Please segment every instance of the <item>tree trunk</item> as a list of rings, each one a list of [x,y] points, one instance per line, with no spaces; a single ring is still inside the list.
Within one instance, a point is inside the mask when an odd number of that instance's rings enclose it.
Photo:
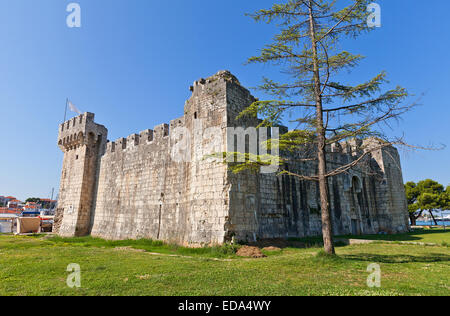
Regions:
[[[315,87],[314,90],[316,106],[317,133],[318,171],[318,177],[320,194],[322,225],[322,230],[325,252],[334,256],[335,250],[333,240],[333,233],[330,210],[328,189],[328,180],[326,176],[327,171],[326,162],[326,138],[324,125],[322,100],[321,91],[321,86],[318,59],[317,44],[315,36],[315,25],[312,10],[312,3],[310,0],[309,12],[310,34],[312,44],[313,56],[313,65],[314,83]]]
[[[414,219],[414,223],[416,224],[417,219],[418,219],[422,216],[423,212],[423,210],[420,210],[419,214],[417,216],[413,213],[412,212],[412,216]]]
[[[417,226],[417,220],[416,216],[412,213],[409,214],[409,215],[411,223],[411,226]]]
[[[434,210],[429,210],[429,212],[435,224],[435,226],[438,226],[438,224],[434,216],[433,211]]]

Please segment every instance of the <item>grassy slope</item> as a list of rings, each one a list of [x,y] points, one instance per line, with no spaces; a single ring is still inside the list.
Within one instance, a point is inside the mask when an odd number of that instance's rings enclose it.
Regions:
[[[320,258],[315,256],[319,249],[287,249],[263,259],[239,259],[230,254],[229,249],[210,249],[190,250],[144,241],[112,243],[94,239],[67,239],[45,240],[29,237],[0,236],[0,294],[5,295],[229,295],[450,295],[450,248],[441,246],[431,247],[413,245],[383,244],[360,245],[338,248],[339,259]],[[82,271],[82,286],[79,290],[66,287],[66,266],[71,263],[79,263]],[[382,289],[370,289],[366,286],[367,266],[371,263],[380,263],[382,271]],[[183,257],[156,256],[143,252],[114,250],[114,247],[128,245],[156,252],[193,256],[189,258]],[[436,238],[449,241],[450,233],[436,232]],[[206,257],[231,258],[227,261],[216,261]],[[422,234],[423,238],[428,242],[432,234]]]

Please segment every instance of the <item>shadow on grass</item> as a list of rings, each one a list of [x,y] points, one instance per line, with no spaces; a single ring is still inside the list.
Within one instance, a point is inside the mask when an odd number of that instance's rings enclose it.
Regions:
[[[416,230],[408,233],[387,235],[349,235],[335,236],[335,247],[343,247],[349,245],[345,240],[352,239],[358,239],[378,241],[383,242],[383,241],[400,242],[412,242],[435,243],[438,245],[448,246],[448,242],[439,240],[440,236],[435,240],[427,241],[427,237],[442,235],[448,232],[448,238],[450,238],[450,230],[436,229],[416,229]],[[314,248],[323,247],[322,236],[315,236],[317,237],[290,238],[286,241],[284,240],[276,247],[283,248]],[[273,240],[258,242],[258,244],[267,245],[272,245]]]
[[[255,246],[260,248],[271,247],[275,247],[283,249],[290,248],[302,249],[309,248],[323,248],[323,241],[322,237],[308,237],[304,238],[300,238],[278,239],[263,239],[256,242],[245,243],[250,246]],[[335,241],[335,247],[343,247],[348,245],[343,242],[339,241]]]
[[[450,256],[443,254],[432,254],[424,256],[402,255],[382,255],[378,254],[358,253],[360,254],[344,255],[339,255],[342,259],[358,261],[363,261],[383,263],[427,263],[446,262],[450,262]]]
[[[425,229],[418,229],[412,232],[402,234],[382,235],[367,235],[353,236],[349,235],[345,236],[339,236],[339,238],[358,239],[376,240],[383,241],[405,241],[418,242],[422,241],[424,237],[429,236],[446,233],[450,233],[450,230],[436,229],[431,230]]]

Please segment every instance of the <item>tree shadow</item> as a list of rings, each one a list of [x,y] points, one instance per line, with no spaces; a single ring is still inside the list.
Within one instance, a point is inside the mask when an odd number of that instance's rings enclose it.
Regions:
[[[400,234],[380,235],[355,235],[335,236],[335,247],[343,247],[348,246],[348,239],[358,239],[378,241],[409,242],[419,242],[428,243],[423,240],[423,236],[428,235],[441,234],[446,232],[450,234],[450,230],[436,229],[434,230],[418,229],[412,232]],[[286,248],[318,248],[323,247],[323,241],[321,236],[316,236],[312,237],[307,237],[291,238],[285,239],[281,238],[263,239],[256,242],[247,242],[242,244],[263,248],[266,247],[275,247],[283,249]]]
[[[435,230],[431,230],[419,229],[421,230],[416,230],[412,232],[402,234],[382,235],[363,235],[353,236],[349,235],[345,236],[340,236],[340,238],[355,239],[380,240],[378,241],[404,241],[421,242],[425,235],[433,235],[445,233],[449,233],[450,230],[445,230],[441,229]]]
[[[425,256],[401,255],[384,255],[378,254],[360,253],[358,254],[340,255],[340,257],[347,260],[358,261],[363,261],[383,263],[427,263],[446,262],[450,262],[450,256],[443,254],[430,254]]]

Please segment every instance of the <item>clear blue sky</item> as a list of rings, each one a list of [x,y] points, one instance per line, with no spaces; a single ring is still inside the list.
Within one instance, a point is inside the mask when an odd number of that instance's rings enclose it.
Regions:
[[[80,110],[96,113],[96,120],[109,129],[109,139],[114,140],[171,120],[182,115],[184,102],[190,96],[189,87],[193,81],[213,74],[222,69],[231,70],[247,88],[256,86],[263,75],[274,74],[275,68],[244,65],[244,61],[270,40],[274,30],[271,26],[257,24],[243,14],[270,6],[271,0],[180,0],[164,1],[142,0],[79,0],[82,10],[82,28],[70,30],[66,25],[66,5],[73,1],[57,0],[1,0],[0,5],[0,136],[0,195],[14,195],[21,199],[33,196],[48,197],[53,186],[58,191],[62,154],[56,145],[58,124],[63,120],[65,100],[68,96]],[[429,2],[421,1],[380,0],[382,11],[382,27],[369,35],[362,37],[348,46],[352,52],[362,54],[368,57],[354,74],[357,78],[366,79],[385,69],[392,83],[402,85],[415,94],[426,93],[420,108],[404,117],[392,132],[406,135],[407,140],[416,144],[443,143],[450,145],[449,129],[450,107],[448,92],[450,85],[449,30],[448,16],[450,1],[442,0]],[[436,152],[401,152],[405,181],[432,178],[446,185],[450,184],[450,149]]]

